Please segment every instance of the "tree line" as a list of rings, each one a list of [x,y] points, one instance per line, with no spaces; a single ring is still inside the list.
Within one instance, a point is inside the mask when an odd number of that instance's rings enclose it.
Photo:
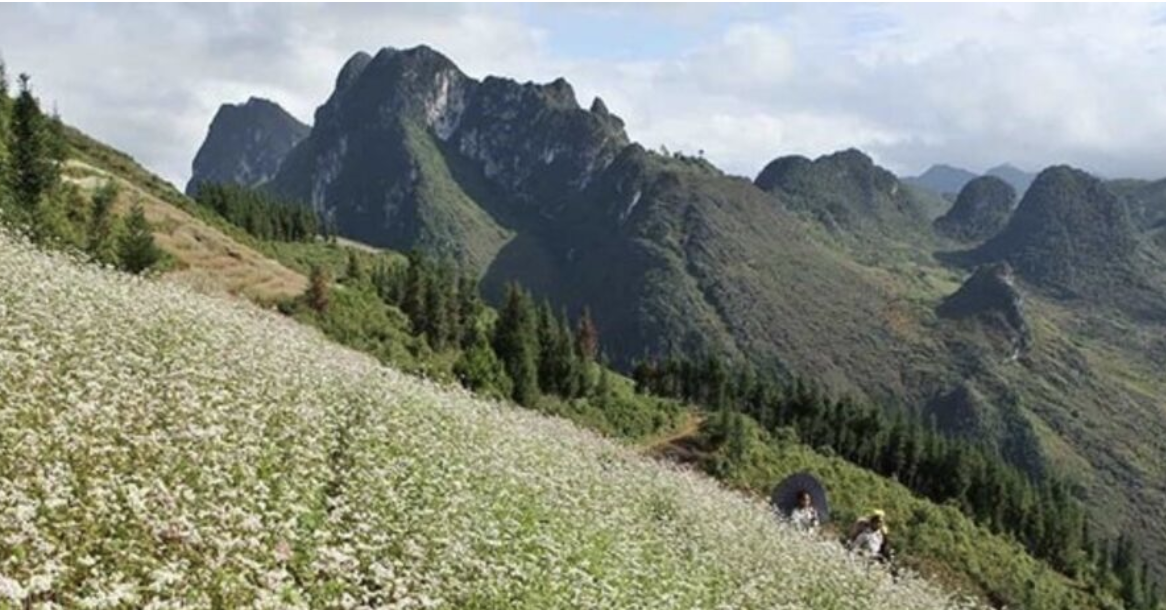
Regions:
[[[532,406],[545,394],[570,399],[593,395],[600,380],[591,371],[599,361],[598,332],[586,309],[573,326],[565,311],[556,313],[547,300],[538,305],[530,293],[516,284],[507,285],[503,304],[491,324],[476,279],[458,273],[452,264],[436,262],[415,252],[404,266],[381,265],[371,275],[379,296],[406,314],[416,332],[435,350],[458,349],[461,353],[453,371],[469,389],[504,395],[523,405]]]
[[[11,98],[5,65],[0,61],[0,221],[21,232],[40,245],[84,253],[94,260],[134,273],[144,272],[164,260],[154,241],[150,226],[140,205],[134,205],[124,219],[117,217],[113,209],[120,194],[114,180],[108,180],[88,196],[61,178],[69,148],[63,123],[56,114],[46,116],[32,90],[30,77],[26,74],[19,75],[16,97]]]
[[[348,251],[347,265],[317,264],[310,269],[308,289],[292,303],[281,304],[281,310],[319,327],[337,341],[370,352],[402,368],[453,381],[481,395],[509,400],[544,413],[565,417],[590,428],[622,438],[639,438],[673,425],[683,413],[678,401],[636,394],[629,381],[623,379],[606,367],[596,326],[587,310],[574,317],[534,298],[530,292],[513,283],[506,287],[502,305],[496,310],[485,304],[477,279],[459,271],[453,264],[413,252],[404,260],[387,255]],[[395,334],[400,324],[389,320],[398,315],[405,319],[411,354],[400,361],[401,337]]]
[[[264,191],[231,184],[206,183],[199,186],[194,196],[196,202],[214,211],[223,218],[259,239],[278,241],[297,242],[310,241],[322,234],[324,226],[312,209],[304,205],[280,199]]]
[[[993,532],[1013,537],[1031,553],[1066,575],[1100,574],[1098,581],[1121,583],[1113,587],[1130,609],[1157,609],[1158,591],[1131,541],[1123,539],[1112,545],[1089,536],[1085,513],[1065,482],[1052,477],[1035,480],[987,447],[967,440],[951,438],[901,413],[889,414],[883,409],[848,398],[832,399],[816,385],[797,378],[786,384],[756,373],[753,367],[727,364],[715,356],[699,360],[672,357],[661,360],[647,360],[636,363],[632,375],[639,392],[682,399],[718,411],[731,411],[747,415],[773,435],[790,429],[803,444],[841,457],[854,464],[899,481],[914,492],[939,504],[950,503]],[[743,442],[731,437],[735,428],[729,426],[727,444]]]

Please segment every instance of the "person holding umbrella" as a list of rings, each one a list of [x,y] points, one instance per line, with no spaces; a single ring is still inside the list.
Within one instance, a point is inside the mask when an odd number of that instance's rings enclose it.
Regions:
[[[828,520],[829,510],[825,488],[817,478],[806,472],[792,474],[776,486],[771,497],[771,502],[777,515],[798,530],[809,533],[816,533],[824,522]]]
[[[797,529],[802,532],[813,533],[817,532],[821,524],[817,509],[814,507],[812,498],[809,492],[805,490],[799,490],[797,494],[797,506],[790,512],[789,519],[790,523]]]

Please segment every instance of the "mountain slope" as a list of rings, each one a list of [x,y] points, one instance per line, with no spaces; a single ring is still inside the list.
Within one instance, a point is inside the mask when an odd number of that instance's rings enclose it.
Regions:
[[[133,205],[140,205],[152,226],[154,237],[159,246],[175,260],[175,266],[166,274],[204,289],[242,295],[263,302],[270,302],[300,294],[307,285],[307,278],[265,255],[241,240],[223,223],[217,226],[204,217],[193,203],[167,183],[143,168],[131,158],[94,140],[74,129],[67,129],[66,135],[71,157],[63,171],[65,180],[78,186],[84,192],[91,192],[110,180],[120,188],[114,211],[122,215]]]
[[[224,104],[220,107],[211,123],[207,136],[192,163],[193,174],[186,187],[186,194],[193,195],[201,183],[231,183],[253,186],[269,181],[276,173],[283,158],[311,130],[270,100],[253,97],[241,105]]]
[[[837,545],[811,542],[780,527],[763,507],[721,490],[699,477],[664,468],[565,424],[471,399],[401,375],[324,341],[314,332],[235,302],[206,298],[170,284],[145,282],[37,252],[0,233],[0,343],[6,356],[0,379],[0,493],[4,596],[13,604],[51,601],[68,606],[115,602],[127,605],[218,603],[233,606],[320,607],[351,603],[378,605],[415,601],[438,607],[563,608],[585,606],[653,608],[773,607],[895,609],[955,607],[923,583],[855,565]],[[88,569],[91,558],[108,569]]]

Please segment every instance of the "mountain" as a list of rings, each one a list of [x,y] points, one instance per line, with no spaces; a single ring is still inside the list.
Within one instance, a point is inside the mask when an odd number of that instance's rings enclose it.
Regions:
[[[300,122],[276,104],[268,100],[253,97],[239,105],[225,104],[220,107],[211,123],[208,133],[192,164],[192,176],[186,187],[186,194],[194,194],[199,185],[205,183],[232,183],[250,186],[262,184],[274,177],[284,156],[301,140],[307,136],[310,128]]]
[[[895,333],[888,327],[871,329],[871,321],[880,319],[884,290],[855,266],[805,234],[791,212],[798,202],[767,194],[743,179],[727,176],[701,158],[656,154],[628,141],[622,122],[599,100],[582,109],[570,85],[561,79],[542,85],[491,77],[479,80],[466,76],[447,58],[428,47],[355,55],[340,71],[333,94],[317,111],[312,132],[289,153],[269,187],[288,197],[309,202],[333,220],[343,235],[398,250],[420,249],[452,258],[481,274],[487,292],[498,298],[505,282],[516,281],[574,313],[591,308],[612,361],[625,365],[644,354],[717,352],[750,359],[781,372],[815,372],[847,389],[890,396],[903,391],[892,368],[898,356],[865,348],[857,333],[891,347]],[[805,180],[817,184],[829,171],[850,168],[850,191],[870,195],[854,209],[881,227],[918,214],[890,174],[853,150],[822,161]],[[834,205],[845,193],[822,204]]]
[[[977,174],[968,170],[944,164],[937,164],[932,166],[922,174],[916,177],[909,177],[904,179],[905,183],[920,187],[941,195],[950,199],[954,199],[967,183],[980,176],[992,176],[1000,179],[1012,186],[1017,193],[1022,197],[1035,178],[1035,174],[1022,170],[1009,163],[1005,163],[994,167],[981,174]]]
[[[1016,190],[1003,180],[992,176],[982,176],[969,181],[960,191],[958,197],[950,210],[934,222],[935,229],[940,233],[950,238],[965,242],[979,242],[993,236],[1005,226],[1016,202]]]
[[[1004,335],[1012,350],[1012,357],[1018,357],[1031,345],[1032,331],[1024,313],[1023,299],[1014,284],[1012,270],[1006,262],[980,266],[961,286],[958,291],[943,300],[937,308],[938,316],[955,320],[975,319],[990,331]]]
[[[1126,203],[1096,178],[1083,171],[1066,166],[1055,166],[1042,171],[1037,177],[1003,230],[975,251],[974,258],[981,261],[1007,260],[1027,282],[1066,295],[1107,299],[1124,298],[1145,285],[1146,279],[1138,259],[1138,242]]]
[[[425,46],[407,50],[383,49],[374,56],[356,54],[342,69],[331,97],[316,113],[314,130],[288,157],[271,187],[287,196],[312,203],[319,211],[334,218],[341,233],[372,244],[405,250],[417,247],[448,254],[472,267],[484,268],[513,235],[512,223],[558,213],[566,203],[563,193],[578,193],[596,173],[608,166],[627,142],[622,123],[598,101],[590,111],[579,107],[571,87],[562,78],[544,86],[491,77],[481,81],[466,76],[447,58]]]
[[[1036,177],[1035,174],[1022,170],[1008,163],[1004,163],[986,171],[984,175],[996,177],[1010,184],[1019,195],[1023,196]]]
[[[778,158],[767,165],[753,181],[758,188],[778,196],[788,209],[810,214],[830,230],[836,232],[860,232],[867,230],[889,235],[899,234],[905,229],[925,227],[927,219],[927,206],[915,192],[902,186],[894,174],[876,165],[870,157],[860,151],[851,149],[820,157],[812,161],[800,156]]]
[[[969,182],[978,175],[965,169],[943,164],[931,165],[922,175],[903,179],[905,182],[922,187],[941,195],[949,197],[953,197]]]

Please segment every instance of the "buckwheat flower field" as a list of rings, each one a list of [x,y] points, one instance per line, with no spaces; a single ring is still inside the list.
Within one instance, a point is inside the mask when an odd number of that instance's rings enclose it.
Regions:
[[[934,609],[960,607],[928,584],[911,578],[894,583],[887,575],[850,558],[836,545],[806,539],[778,525],[762,505],[697,476],[638,457],[632,451],[567,424],[405,376],[328,342],[314,331],[240,302],[200,295],[176,285],[117,274],[39,251],[0,233],[0,608],[708,608]]]

